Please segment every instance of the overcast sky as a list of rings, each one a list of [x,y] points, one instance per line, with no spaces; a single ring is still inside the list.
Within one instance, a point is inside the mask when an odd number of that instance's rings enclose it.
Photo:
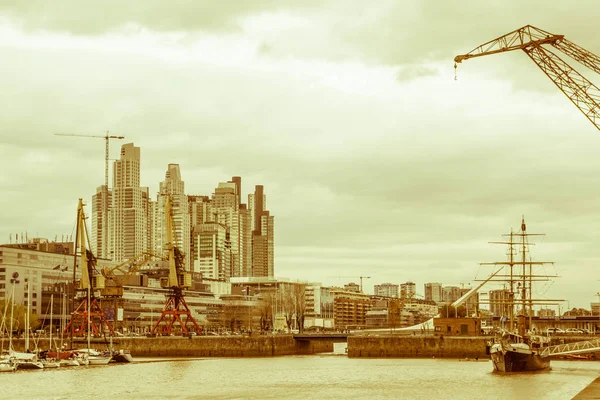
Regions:
[[[453,57],[527,24],[558,34],[599,55],[598,0],[580,0],[575,8],[567,2],[527,1],[306,1],[116,1],[0,1],[0,125],[1,243],[20,233],[52,239],[73,232],[78,197],[89,200],[104,178],[104,140],[54,136],[55,131],[102,135],[106,131],[127,137],[111,143],[111,158],[117,158],[121,144],[132,142],[142,150],[141,182],[155,194],[169,163],[179,163],[188,194],[210,194],[219,182],[241,175],[244,195],[262,183],[276,224],[275,267],[276,276],[341,285],[365,274],[365,291],[372,293],[374,283],[415,281],[420,294],[426,281],[465,285],[489,273],[478,262],[505,260],[506,249],[489,243],[518,228],[523,214],[531,232],[546,234],[532,250],[534,261],[556,261],[548,270],[562,276],[537,291],[538,296],[569,299],[565,306],[589,307],[600,287],[600,133],[522,51],[469,60],[459,65],[454,81]],[[585,68],[564,56],[564,60],[583,72]]]

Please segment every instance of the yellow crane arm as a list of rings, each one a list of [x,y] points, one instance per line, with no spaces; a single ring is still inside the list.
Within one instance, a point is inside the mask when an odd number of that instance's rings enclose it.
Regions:
[[[459,55],[454,58],[455,64],[471,58],[517,50],[523,50],[585,116],[600,131],[600,89],[552,52],[542,47],[543,44],[548,44],[586,66],[596,73],[600,73],[600,57],[565,39],[563,35],[555,35],[527,24],[523,27],[479,46],[467,54]]]
[[[528,25],[485,43],[477,47],[468,53],[463,55],[459,55],[454,58],[455,63],[460,63],[464,60],[477,57],[515,50],[522,50],[530,46],[545,44],[553,44],[564,39],[564,35],[555,35],[530,25]]]
[[[66,136],[87,137],[102,138],[106,139],[108,138],[111,139],[124,139],[124,136],[104,135],[88,135],[84,134],[64,133],[55,133],[55,135],[60,136]]]
[[[164,258],[150,251],[146,251],[119,264],[113,267],[102,267],[101,272],[104,277],[120,284],[124,278],[134,274],[139,270],[139,268],[153,258],[164,259]]]

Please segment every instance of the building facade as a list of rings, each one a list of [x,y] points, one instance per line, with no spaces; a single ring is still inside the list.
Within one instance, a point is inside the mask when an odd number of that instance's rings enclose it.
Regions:
[[[400,286],[400,297],[403,298],[409,298],[413,297],[416,293],[416,284],[413,282],[408,281],[410,282],[402,283]]]
[[[374,296],[392,297],[397,298],[399,294],[399,285],[397,284],[387,283],[383,283],[379,285],[374,285]]]
[[[111,192],[105,184],[97,188],[95,193],[92,197],[92,217],[91,246],[92,252],[98,257],[107,259],[111,259],[111,249],[109,241],[110,233],[110,222],[109,220],[110,210],[112,206],[112,190]]]
[[[172,233],[174,241],[174,245],[180,249],[185,255],[185,264],[187,269],[190,265],[190,246],[191,240],[190,229],[190,214],[189,210],[188,197],[185,193],[185,187],[184,182],[181,178],[180,168],[178,164],[169,164],[165,176],[165,180],[159,183],[159,192],[154,210],[154,232],[153,236],[154,244],[154,251],[160,254],[164,254],[167,250],[167,238],[165,228],[165,204],[167,196],[170,196],[172,207],[174,231]]]
[[[442,284],[438,282],[433,282],[429,283],[424,283],[424,299],[433,301],[439,304],[442,300]]]
[[[148,249],[147,234],[147,217],[146,213],[148,208],[144,203],[144,192],[149,191],[140,187],[140,148],[130,143],[122,145],[120,159],[113,163],[113,184],[111,216],[110,223],[111,259],[118,262],[135,257]]]
[[[274,217],[270,215],[266,208],[266,198],[263,185],[256,185],[254,194],[249,194],[249,200],[251,224],[253,228],[252,233],[252,276],[258,277],[262,276],[266,276],[270,277],[274,276]]]

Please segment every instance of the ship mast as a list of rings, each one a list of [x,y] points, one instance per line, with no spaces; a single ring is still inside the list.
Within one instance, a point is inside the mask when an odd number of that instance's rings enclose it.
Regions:
[[[508,311],[509,323],[509,330],[513,332],[516,327],[523,336],[532,326],[533,305],[554,305],[563,300],[555,299],[533,299],[533,282],[546,281],[557,275],[550,275],[534,273],[533,266],[540,266],[553,263],[554,262],[532,261],[528,247],[535,244],[529,243],[529,236],[544,236],[544,234],[527,233],[524,217],[522,217],[520,232],[515,232],[511,229],[510,233],[504,235],[509,240],[501,242],[489,242],[493,244],[503,244],[509,246],[508,260],[501,262],[484,262],[479,265],[507,266],[509,270],[503,275],[497,275],[491,280],[508,283],[508,289],[506,307],[503,312]],[[515,312],[520,316],[517,320]],[[521,237],[519,241],[516,237]],[[515,270],[518,266],[522,267]]]
[[[527,276],[526,272],[527,264],[526,256],[527,250],[527,240],[526,225],[523,216],[522,218],[521,229],[522,235],[521,239],[522,245],[522,286],[521,290],[522,310],[523,315],[527,315],[526,312],[527,293],[526,280]]]
[[[508,296],[509,306],[509,329],[512,330],[514,329],[514,277],[513,273],[514,261],[514,256],[515,254],[513,246],[514,242],[512,228],[511,228],[509,244],[509,256],[510,262],[509,267],[510,271],[509,290]]]

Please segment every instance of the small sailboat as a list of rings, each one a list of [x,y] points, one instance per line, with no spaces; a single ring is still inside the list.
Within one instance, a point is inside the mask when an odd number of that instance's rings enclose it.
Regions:
[[[49,351],[38,352],[41,361],[45,368],[58,368],[60,365],[58,358],[53,357]],[[51,295],[50,304],[50,322],[49,339],[50,347],[52,347],[53,320],[54,295]]]
[[[111,360],[111,355],[88,347],[89,348],[76,350],[79,355],[84,355],[88,361],[90,365],[107,365]]]

